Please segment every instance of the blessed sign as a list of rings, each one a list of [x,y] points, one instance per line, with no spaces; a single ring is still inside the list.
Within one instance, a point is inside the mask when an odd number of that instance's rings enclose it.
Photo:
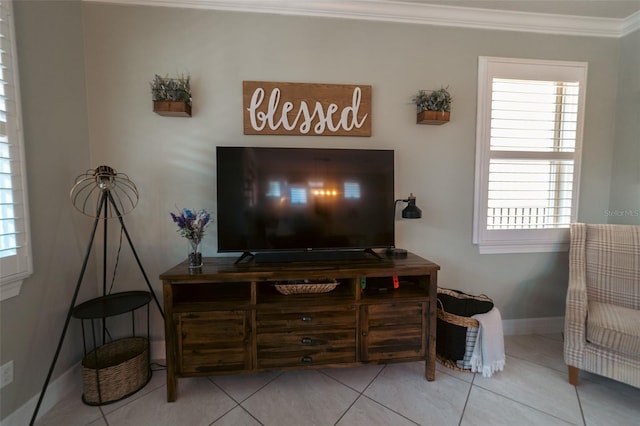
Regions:
[[[371,85],[348,85],[301,83],[288,83],[249,81],[243,81],[244,134],[283,135],[371,136]]]

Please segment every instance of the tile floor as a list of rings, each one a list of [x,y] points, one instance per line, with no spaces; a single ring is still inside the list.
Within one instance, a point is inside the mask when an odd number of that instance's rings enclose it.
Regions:
[[[126,426],[272,425],[276,426],[335,425],[397,426],[412,425],[545,425],[640,425],[640,389],[586,373],[581,373],[579,387],[569,386],[562,356],[562,335],[505,336],[507,359],[505,370],[488,379],[476,374],[454,371],[438,365],[435,382],[428,382],[423,378],[424,364],[417,362],[335,369],[266,373],[187,379],[179,379],[178,402],[166,403],[165,371],[155,371],[149,385],[124,401],[100,407],[85,406],[77,393],[71,394],[41,418],[36,425],[69,426]]]

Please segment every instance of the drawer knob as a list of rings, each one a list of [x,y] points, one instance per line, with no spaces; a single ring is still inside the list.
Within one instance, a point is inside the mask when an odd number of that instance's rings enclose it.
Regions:
[[[304,337],[301,339],[301,343],[305,345],[309,345],[312,344],[312,339],[308,337]]]
[[[310,316],[303,315],[301,319],[302,319],[303,322],[310,322],[312,321],[312,317]]]
[[[305,356],[300,360],[304,363],[311,363],[312,361],[312,357],[310,356]]]

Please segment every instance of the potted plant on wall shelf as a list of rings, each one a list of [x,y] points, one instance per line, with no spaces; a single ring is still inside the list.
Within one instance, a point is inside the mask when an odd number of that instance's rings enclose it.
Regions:
[[[420,90],[413,100],[417,107],[417,124],[443,124],[449,121],[450,117],[450,110],[452,101],[452,97],[446,88],[442,88],[430,91]]]
[[[186,76],[182,75],[178,78],[174,78],[162,77],[156,74],[152,82],[150,82],[152,94],[154,112],[164,116],[191,116],[191,101],[192,103],[190,84],[190,75]]]

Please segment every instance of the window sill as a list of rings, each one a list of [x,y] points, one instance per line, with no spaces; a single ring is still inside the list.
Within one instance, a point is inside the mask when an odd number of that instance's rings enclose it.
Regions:
[[[481,254],[504,254],[527,253],[558,252],[566,252],[569,248],[569,243],[528,243],[526,244],[482,244],[478,245],[480,255]]]
[[[11,298],[19,295],[20,293],[23,281],[24,280],[20,279],[19,280],[7,282],[0,284],[0,302]]]

